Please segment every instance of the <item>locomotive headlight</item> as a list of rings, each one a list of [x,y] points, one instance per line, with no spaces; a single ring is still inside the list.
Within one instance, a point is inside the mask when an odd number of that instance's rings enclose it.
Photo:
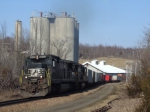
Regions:
[[[25,76],[25,79],[27,79],[27,76]]]
[[[42,78],[42,76],[39,77]]]

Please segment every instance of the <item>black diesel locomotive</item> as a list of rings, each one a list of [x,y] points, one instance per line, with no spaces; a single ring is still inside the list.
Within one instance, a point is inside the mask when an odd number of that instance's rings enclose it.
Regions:
[[[56,56],[52,55],[34,55],[27,57],[25,60],[25,64],[23,68],[22,73],[20,77],[20,87],[22,96],[27,97],[45,96],[46,95],[52,92],[57,92],[67,90],[71,90],[80,88],[84,86],[88,83],[88,78],[86,74],[87,70],[84,66],[78,63],[72,61],[64,60],[63,60]]]

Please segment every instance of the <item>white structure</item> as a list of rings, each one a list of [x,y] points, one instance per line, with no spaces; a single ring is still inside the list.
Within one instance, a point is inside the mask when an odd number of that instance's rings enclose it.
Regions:
[[[89,83],[97,82],[101,80],[101,76],[100,78],[101,75],[99,74],[103,74],[103,72],[91,64],[92,63],[87,62],[84,66],[87,68],[87,72],[88,78]]]
[[[107,62],[103,61],[98,62],[97,60],[93,60],[93,61],[90,62],[92,63],[88,62],[83,63],[83,65],[89,64],[94,67],[105,73],[114,74],[124,74],[127,72],[124,70],[110,65],[106,65],[106,63]]]

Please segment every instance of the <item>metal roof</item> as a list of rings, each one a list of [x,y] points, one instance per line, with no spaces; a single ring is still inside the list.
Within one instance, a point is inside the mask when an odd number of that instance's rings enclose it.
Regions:
[[[98,63],[97,64],[98,61],[97,60],[93,60],[93,62],[92,60],[90,64],[90,62],[86,62],[81,65],[89,64],[93,66],[106,73],[126,73],[126,71],[122,69],[109,65],[105,65],[105,61],[101,61]]]

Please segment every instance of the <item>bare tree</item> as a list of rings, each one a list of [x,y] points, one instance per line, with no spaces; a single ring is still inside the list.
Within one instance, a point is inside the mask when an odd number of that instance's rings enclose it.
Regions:
[[[23,29],[22,32],[22,42],[21,47],[22,51],[28,51],[30,47],[30,33],[28,29]]]
[[[81,58],[87,59],[91,59],[99,57],[117,57],[126,58],[130,59],[137,58],[137,54],[136,56],[135,54],[133,58],[133,52],[137,50],[137,48],[124,48],[119,46],[115,46],[101,45],[102,44],[98,45],[82,44],[80,43],[79,47],[80,57]]]
[[[6,36],[7,26],[6,22],[3,22],[3,24],[1,24],[1,33],[2,39],[4,39]],[[2,40],[2,41],[3,41],[4,40]]]
[[[51,41],[51,53],[54,55],[56,55],[63,59],[68,59],[70,54],[69,54],[72,50],[71,46],[70,48],[71,44],[68,42],[71,40],[67,39],[56,39],[53,41]]]
[[[5,21],[2,25],[1,23],[1,28],[0,33],[1,31],[0,35],[1,33],[0,43],[1,41],[0,45],[1,43],[0,47],[1,45],[0,52],[0,59],[1,57],[0,62],[0,90],[3,90],[1,89],[5,90],[5,89],[10,87],[11,84],[12,86],[13,76],[14,64],[15,62],[14,57],[15,57],[13,52],[12,51],[12,46],[14,42],[13,38],[7,37],[7,33],[6,35],[7,29],[6,23]]]
[[[1,59],[2,61],[4,57],[4,39],[6,36],[6,32],[7,28],[6,23],[5,21],[2,25],[1,23],[1,34],[2,38],[1,45],[1,56],[2,54]]]
[[[140,67],[139,71],[136,76],[132,75],[135,77],[131,78],[131,82],[135,81],[139,83],[139,85],[138,87],[136,83],[131,83],[130,90],[131,88],[130,93],[136,92],[134,93],[139,94],[143,93],[142,94],[143,96],[142,100],[142,104],[135,110],[138,112],[142,112],[144,111],[149,112],[150,110],[150,102],[149,98],[150,90],[150,29],[146,29],[145,33],[144,31],[145,36],[143,38],[141,42],[143,44],[141,44],[139,49],[138,50],[140,62]],[[135,92],[137,91],[134,90],[141,90],[139,91]],[[132,88],[133,87],[135,88]]]

